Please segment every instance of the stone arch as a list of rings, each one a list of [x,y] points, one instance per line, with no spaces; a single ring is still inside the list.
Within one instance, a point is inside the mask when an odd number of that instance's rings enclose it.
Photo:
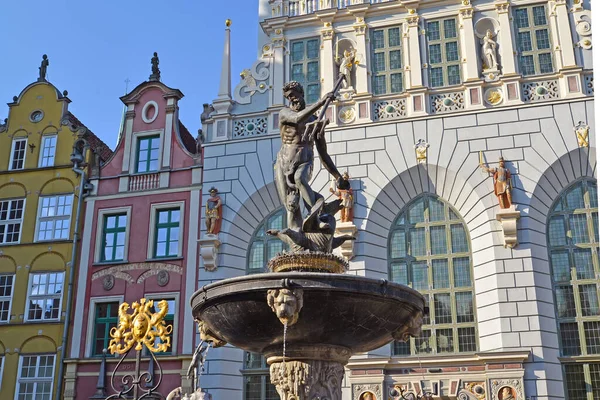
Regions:
[[[70,179],[62,177],[57,177],[59,178],[54,178],[44,183],[40,190],[40,195],[48,195],[56,193],[73,193],[75,189],[75,184]]]
[[[472,247],[473,265],[478,266],[494,260],[494,254],[484,250],[491,247],[495,252],[502,243],[500,234],[501,228],[495,219],[494,209],[498,207],[497,201],[493,193],[493,185],[491,179],[485,174],[480,173],[470,166],[463,167],[463,173],[439,166],[429,165],[416,165],[389,179],[377,165],[370,165],[368,176],[361,179],[361,190],[356,197],[355,223],[359,229],[359,236],[356,243],[357,249],[354,261],[363,263],[368,259],[371,266],[365,265],[366,269],[378,274],[383,278],[387,278],[387,251],[381,252],[386,248],[390,228],[397,216],[414,198],[424,193],[430,193],[438,196],[455,209],[466,224]]]
[[[27,189],[23,184],[15,182],[10,182],[0,186],[0,199],[13,198],[22,198],[26,197],[27,193]]]
[[[39,133],[42,135],[44,135],[48,133],[57,133],[59,132],[59,128],[53,125],[48,125]]]
[[[0,255],[0,273],[15,273],[17,269],[17,264],[14,258],[11,257],[3,254],[4,255]]]
[[[66,265],[66,261],[63,255],[57,252],[51,251],[47,251],[49,252],[42,253],[38,255],[32,260],[31,265],[31,271],[44,271],[53,270],[60,271],[64,270]]]
[[[51,338],[47,336],[43,335],[40,335],[28,338],[22,343],[20,349],[20,354],[35,354],[52,353],[56,353],[57,349],[57,345],[55,341]]]

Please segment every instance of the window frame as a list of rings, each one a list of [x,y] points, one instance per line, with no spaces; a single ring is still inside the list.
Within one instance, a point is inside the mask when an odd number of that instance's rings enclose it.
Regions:
[[[403,207],[397,215],[389,231],[388,243],[388,276],[390,281],[397,282],[393,275],[393,268],[395,264],[404,263],[406,271],[407,286],[413,287],[414,283],[411,279],[412,263],[426,264],[427,288],[417,288],[427,300],[430,310],[430,315],[425,319],[423,332],[429,332],[429,352],[418,352],[416,348],[418,338],[411,338],[409,342],[397,346],[408,346],[409,355],[396,352],[397,342],[393,342],[391,351],[392,357],[405,356],[411,357],[468,354],[479,351],[479,343],[476,298],[473,280],[474,273],[473,268],[471,240],[466,224],[456,209],[441,197],[430,193],[424,193],[414,198]],[[472,321],[458,323],[457,294],[470,293],[473,316]],[[456,286],[455,267],[454,260],[468,258],[470,276],[470,286]],[[436,295],[448,295],[450,300],[449,311],[450,322],[435,323],[436,314],[435,303]],[[410,244],[410,230],[424,228],[425,255],[415,255],[409,254]],[[434,254],[431,232],[431,227],[445,227],[445,240],[446,252]],[[434,260],[446,260],[447,287],[435,288]],[[452,226],[460,225],[465,235],[467,250],[454,252],[452,248]],[[451,351],[438,352],[437,334],[441,330],[452,330],[452,337],[453,347]],[[471,351],[460,351],[460,329],[473,329],[475,350]],[[411,208],[422,201],[428,202],[423,207],[422,222],[411,223],[408,219]],[[439,202],[443,205],[443,219],[431,221],[429,199]],[[393,257],[393,243],[397,231],[403,236],[405,250],[403,255]],[[403,218],[405,223],[399,224]]]
[[[119,207],[103,209],[98,210],[97,214],[96,229],[96,236],[94,252],[94,263],[99,264],[115,264],[128,262],[128,252],[130,232],[131,220],[132,206],[126,206],[122,207]],[[125,214],[127,219],[127,223],[125,231],[125,236],[124,259],[116,261],[103,261],[103,250],[104,246],[103,242],[104,234],[104,225],[105,217],[110,216],[117,215],[120,214]]]
[[[313,37],[303,38],[292,40],[290,41],[289,54],[289,72],[290,80],[296,80],[301,84],[304,90],[304,97],[306,104],[312,104],[317,102],[321,96],[322,89],[321,80],[321,63],[320,56],[321,38],[317,36]],[[317,67],[318,75],[317,80],[312,81],[308,81],[308,64],[317,62]],[[294,62],[294,53],[293,49],[295,44],[303,42],[303,48],[302,59]],[[317,40],[317,54],[316,58],[308,58],[308,43]],[[303,80],[294,79],[293,68],[298,65],[302,65]],[[314,86],[315,84],[318,88],[317,92],[318,94],[315,99],[309,99],[309,86]]]
[[[554,303],[554,308],[562,371],[566,399],[569,394],[569,376],[573,373],[566,370],[575,366],[580,366],[583,373],[580,377],[586,384],[582,390],[593,389],[585,392],[587,399],[593,400],[594,393],[592,390],[600,391],[598,387],[592,388],[591,365],[599,365],[597,359],[600,355],[600,351],[594,353],[588,351],[589,344],[586,335],[585,323],[600,323],[600,315],[584,315],[581,286],[595,286],[596,298],[596,307],[600,298],[600,260],[598,254],[600,247],[594,228],[594,214],[598,215],[600,211],[597,202],[594,208],[591,196],[595,193],[589,188],[594,185],[596,196],[598,188],[596,179],[583,178],[569,184],[557,197],[547,213],[546,231],[548,255]],[[577,354],[565,354],[562,324],[575,324],[577,328],[577,342],[579,350]],[[579,250],[590,249],[592,276],[579,278],[575,253]],[[559,316],[559,288],[569,288],[572,295],[571,300],[572,304],[565,303],[569,310],[574,309],[574,315]],[[587,231],[587,239],[584,243],[578,240],[573,234],[574,228],[571,217],[577,215],[585,215],[585,224]],[[562,254],[566,253],[568,262],[568,280],[558,280],[557,271],[558,266],[554,264],[554,256],[557,252]],[[554,237],[551,230],[551,222],[559,217],[563,222],[562,227],[564,242],[558,244],[550,242]],[[576,190],[581,191],[583,207],[571,208],[566,206],[568,195]]]
[[[25,163],[27,158],[26,153],[27,155],[27,149],[28,137],[14,137],[12,140],[10,157],[9,158],[8,170],[12,171],[25,170]],[[25,144],[23,148],[23,153],[22,164],[20,168],[13,168],[13,164],[15,161],[15,150],[17,142],[24,142]]]
[[[424,38],[427,57],[428,86],[433,89],[439,89],[454,86],[458,86],[464,83],[461,66],[462,62],[460,32],[458,16],[446,16],[444,17],[434,18],[424,21],[424,29],[425,33]],[[447,54],[447,44],[456,42],[458,58],[458,60],[448,61]],[[431,57],[430,46],[439,44],[440,48],[441,62],[435,64],[431,62]],[[448,20],[453,20],[454,22],[456,36],[450,38],[446,38],[445,34],[444,23]],[[429,23],[439,22],[439,39],[433,40],[429,38]],[[434,86],[432,76],[432,68],[442,68],[442,84]],[[459,82],[450,84],[449,77],[448,68],[454,66],[458,66],[458,72]]]
[[[92,349],[95,340],[94,336],[95,330],[95,314],[96,304],[105,303],[118,302],[120,306],[120,304],[124,302],[124,295],[116,295],[118,296],[113,296],[91,297],[88,309],[88,317],[86,335],[86,344],[84,348],[84,354],[85,358],[96,357],[92,355]],[[89,312],[89,310],[94,310],[94,312]]]
[[[267,388],[269,384],[275,387],[270,381],[270,375],[269,368],[266,364],[266,360],[264,356],[259,354],[243,351],[244,357],[242,364],[242,368],[240,371],[243,380],[242,385],[242,399],[246,400],[248,394],[246,386],[246,379],[250,377],[257,377],[257,376],[261,378],[261,391],[260,396],[261,400],[265,400],[267,393]],[[252,354],[260,356],[261,360],[261,366],[258,368],[247,368],[247,358]]]
[[[371,85],[371,93],[375,96],[380,96],[403,93],[406,89],[404,79],[405,78],[404,71],[405,64],[404,59],[403,36],[403,24],[385,26],[383,27],[371,28],[369,33],[370,45],[370,63]],[[400,51],[400,68],[392,70],[390,66],[390,54],[394,51]],[[385,89],[383,93],[375,93],[375,79],[382,76],[385,78]],[[384,54],[384,69],[380,71],[375,71],[375,58],[376,54]],[[399,29],[399,44],[396,46],[390,46],[390,31],[394,29]],[[383,31],[384,44],[383,47],[376,49],[374,35],[379,31]],[[392,91],[392,75],[400,75],[401,90],[397,91]]]
[[[42,136],[40,154],[39,152],[38,168],[46,168],[55,166],[56,155],[56,151],[58,143],[58,133],[53,133],[51,134],[46,134]],[[51,155],[51,162],[44,166],[44,159],[48,158],[49,159],[50,157],[46,157],[44,154],[46,147],[46,141],[50,139],[55,139],[53,150]]]
[[[38,395],[37,391],[37,387],[38,383],[50,383],[50,396],[52,396],[54,388],[54,383],[56,371],[56,354],[39,353],[41,354],[21,354],[19,357],[19,361],[16,379],[15,396],[15,400],[18,400],[20,393],[20,385],[24,379],[24,383],[34,383],[34,395]],[[25,357],[36,357],[36,368],[35,377],[30,377],[24,378],[20,375],[22,374],[23,362]],[[48,377],[39,378],[40,358],[43,357],[51,357],[53,361],[52,362],[52,377],[48,378]],[[43,380],[43,382],[39,381]]]
[[[134,170],[133,170],[135,174],[150,174],[159,172],[161,168],[161,135],[154,132],[146,135],[138,135],[134,137],[135,143],[135,159]],[[148,154],[148,158],[146,161],[146,171],[140,171],[139,168],[140,145],[142,141],[149,141]],[[157,170],[150,170],[150,164],[152,160],[150,157],[151,145],[153,139],[158,139],[158,149],[157,147],[158,156],[156,160],[157,164]]]
[[[11,288],[11,292],[10,296],[0,296],[0,302],[8,302],[8,308],[7,312],[8,312],[7,318],[5,321],[0,318],[0,324],[5,324],[10,323],[11,318],[12,302],[14,297],[15,287],[16,274],[12,273],[0,273],[0,278],[5,277],[12,277]],[[1,372],[1,366],[0,369]],[[1,379],[1,373],[0,376]]]
[[[161,260],[179,258],[183,256],[184,235],[185,223],[185,201],[175,201],[177,202],[160,203],[152,204],[150,212],[151,214],[149,230],[150,234],[148,243],[147,256],[148,260]],[[164,210],[175,209],[179,207],[180,215],[179,226],[178,249],[177,255],[162,256],[156,257],[156,242],[158,230],[158,212]]]
[[[9,202],[7,214],[8,218],[10,216],[10,212],[12,209],[12,202],[22,201],[23,203],[21,210],[21,219],[11,219],[7,218],[5,221],[0,220],[0,226],[7,226],[12,225],[19,224],[19,232],[17,241],[7,242],[6,240],[7,236],[6,229],[3,234],[3,238],[0,242],[0,245],[20,244],[22,238],[24,217],[26,209],[26,198],[14,198],[10,199],[0,199],[0,205],[5,202]]]
[[[57,194],[45,195],[40,195],[38,198],[38,206],[35,231],[34,235],[34,243],[45,242],[65,241],[69,241],[71,237],[71,229],[75,197],[73,193],[55,193]],[[70,197],[71,204],[69,210],[69,215],[64,214],[42,217],[42,211],[44,207],[43,203],[44,199],[56,198],[56,204],[52,207],[56,210],[59,206],[59,197]],[[49,221],[53,221],[52,236],[50,239],[39,239],[40,229],[41,222],[47,222]],[[67,238],[55,237],[56,231],[56,221],[64,221],[66,216],[68,216],[67,224],[68,228]]]
[[[551,74],[556,72],[556,65],[554,53],[554,47],[550,22],[550,17],[546,3],[541,2],[539,3],[525,5],[513,8],[512,15],[514,23],[511,24],[514,30],[515,48],[517,59],[517,64],[520,72],[524,77],[528,77],[547,74]],[[546,29],[548,35],[549,49],[538,49],[537,32]],[[542,25],[535,25],[535,17],[533,11],[534,7],[544,7],[546,20],[546,24]],[[516,23],[517,19],[516,15],[517,11],[523,9],[527,10],[528,22],[528,27],[519,28]],[[521,51],[520,47],[519,36],[520,33],[529,33],[531,45],[531,50]],[[552,70],[548,72],[542,72],[539,57],[543,54],[550,54]],[[533,56],[533,65],[534,71],[530,74],[525,74],[522,62],[522,57]]]
[[[171,345],[168,351],[166,352],[155,353],[156,356],[172,356],[178,354],[177,349],[177,337],[178,331],[177,326],[179,325],[178,321],[179,317],[180,297],[180,293],[176,292],[166,292],[162,293],[148,293],[143,296],[148,300],[153,300],[156,307],[157,300],[173,300],[175,304],[175,310],[173,310],[173,317],[171,339]],[[165,317],[165,325],[170,325],[166,320],[167,313]]]
[[[97,336],[96,336],[98,321],[99,318],[96,317],[97,313],[97,307],[101,304],[111,304],[116,303],[117,313],[121,303],[117,301],[99,301],[95,302],[93,308],[89,308],[93,313],[92,338],[90,342],[90,357],[100,357],[104,354],[98,354],[94,353],[96,341]],[[108,321],[113,319],[117,326],[119,322],[118,314],[116,317],[112,317],[100,318],[106,320],[99,323],[109,324],[114,321]],[[103,348],[108,348],[111,339],[110,332],[111,328],[107,326],[105,330],[108,328],[108,332],[104,332],[107,334],[104,338],[106,345],[107,346]]]
[[[282,218],[282,229],[287,228],[287,215],[284,207],[280,207],[265,217],[254,231],[250,240],[246,254],[246,274],[253,274],[266,272],[267,265],[269,258],[269,248],[268,244],[272,242],[277,242],[282,243],[284,251],[288,247],[276,237],[266,235],[266,230],[269,229],[269,222],[277,217],[281,214]],[[264,264],[263,268],[250,268],[250,264],[252,260],[252,253],[254,244],[259,241],[264,243],[263,248],[263,254]],[[259,236],[259,234],[264,228],[265,236]]]
[[[61,271],[40,271],[38,272],[32,272],[29,274],[27,291],[25,315],[24,316],[24,321],[30,323],[35,323],[58,322],[62,320],[62,306],[65,283],[65,273]],[[33,280],[35,276],[40,275],[53,275],[51,274],[60,275],[62,276],[62,286],[60,294],[57,297],[56,293],[52,294],[37,295],[31,295]],[[44,310],[42,310],[41,319],[33,319],[29,317],[32,297],[33,296],[33,300],[52,300],[58,298],[59,299],[58,306],[58,314],[56,318],[44,318]],[[48,277],[45,285],[47,286],[49,283]]]

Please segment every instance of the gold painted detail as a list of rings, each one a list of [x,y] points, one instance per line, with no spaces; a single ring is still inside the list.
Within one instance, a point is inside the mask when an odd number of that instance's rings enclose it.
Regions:
[[[580,121],[574,128],[577,138],[579,147],[589,147],[589,139],[588,141],[590,127],[582,121]]]
[[[225,23],[226,27],[230,27],[232,22],[231,19],[226,19]]]
[[[347,261],[333,254],[312,252],[310,253],[286,253],[272,258],[268,263],[268,269],[272,272],[288,272],[292,271],[309,272],[318,272],[345,273],[349,268]]]
[[[119,325],[112,328],[110,332],[111,340],[108,347],[111,354],[123,354],[127,352],[135,345],[135,351],[141,351],[144,345],[151,351],[155,353],[167,351],[171,344],[171,340],[170,335],[172,331],[172,325],[165,325],[164,318],[168,311],[168,303],[164,299],[158,302],[158,312],[152,313],[151,310],[154,305],[154,301],[143,298],[138,302],[132,302],[133,313],[128,315],[129,304],[124,302],[120,304],[118,313],[119,317]]]

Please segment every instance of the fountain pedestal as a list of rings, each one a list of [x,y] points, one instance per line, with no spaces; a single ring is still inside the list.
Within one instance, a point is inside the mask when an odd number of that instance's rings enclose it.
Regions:
[[[275,362],[270,365],[270,372],[271,382],[276,388],[281,400],[311,400],[316,399],[341,400],[342,396],[341,385],[344,374],[344,368],[341,363],[330,361],[315,360],[297,361],[293,360],[284,362]]]

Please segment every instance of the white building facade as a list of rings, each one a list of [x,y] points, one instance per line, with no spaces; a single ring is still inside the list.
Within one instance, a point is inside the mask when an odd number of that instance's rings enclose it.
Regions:
[[[443,399],[600,399],[600,267],[598,259],[598,209],[590,0],[394,0],[259,0],[260,23],[258,60],[241,74],[242,80],[231,91],[228,26],[219,96],[203,113],[204,150],[203,191],[216,186],[224,203],[220,245],[203,244],[199,286],[222,279],[263,271],[267,260],[282,250],[282,243],[265,235],[265,229],[285,226],[285,213],[273,183],[273,165],[280,146],[278,111],[285,105],[281,87],[292,79],[303,84],[308,104],[332,90],[344,50],[356,50],[350,83],[326,112],[331,122],[327,131],[328,151],[340,171],[348,171],[354,191],[354,225],[357,241],[343,252],[351,260],[349,273],[411,285],[428,297],[430,312],[420,337],[351,358],[344,381],[344,399],[361,400],[368,391],[378,400],[398,398],[389,394],[395,387],[418,393],[426,390]],[[210,351],[201,386],[218,399],[251,400],[278,399],[263,358],[228,346]],[[513,209],[500,209],[492,177],[480,164],[496,169],[502,156],[511,175]],[[331,177],[316,159],[311,185],[328,197]]]

